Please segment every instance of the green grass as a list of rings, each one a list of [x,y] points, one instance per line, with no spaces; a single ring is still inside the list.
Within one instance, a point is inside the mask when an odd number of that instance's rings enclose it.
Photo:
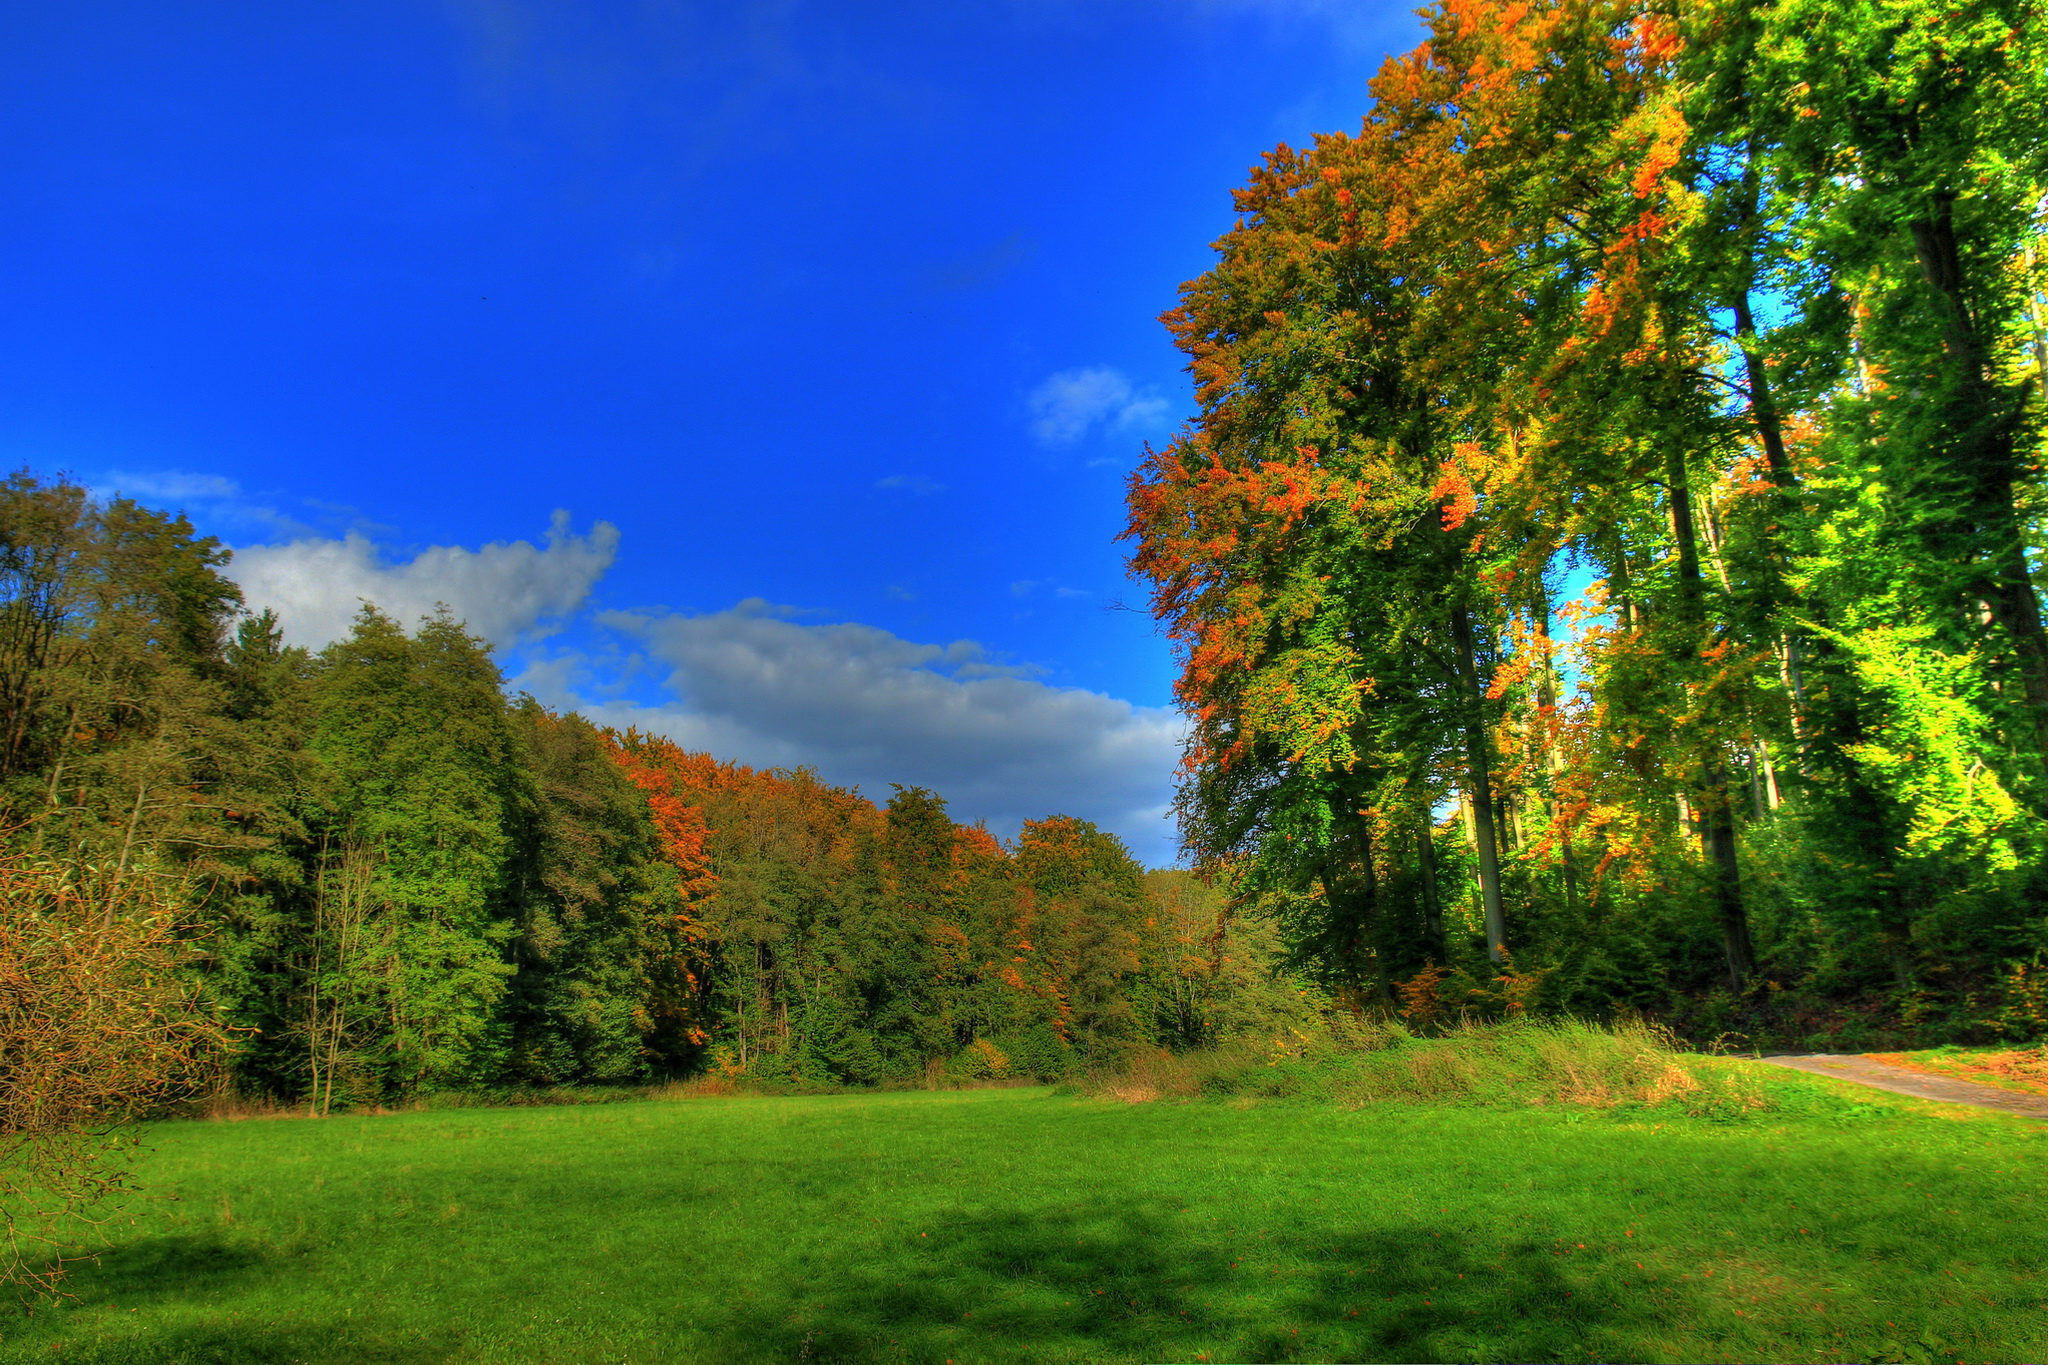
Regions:
[[[1198,1360],[1795,1360],[2048,1358],[2048,1125],[1902,1100],[1786,1073],[1769,1081],[1780,1107],[1738,1123],[1686,1118],[1675,1109],[1109,1102],[1034,1090],[658,1102],[156,1127],[147,1181],[178,1199],[152,1205],[75,1284],[76,1302],[0,1318],[0,1361],[127,1361]]]

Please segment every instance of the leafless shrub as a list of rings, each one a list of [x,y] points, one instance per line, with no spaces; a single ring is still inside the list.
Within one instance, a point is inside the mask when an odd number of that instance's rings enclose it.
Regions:
[[[23,854],[0,852],[0,1279],[31,1295],[57,1293],[74,1253],[132,1194],[131,1169],[139,1150],[131,1122],[204,1089],[227,1032],[202,1005],[193,975],[182,969],[195,951],[192,936],[162,882],[134,871],[60,867]]]

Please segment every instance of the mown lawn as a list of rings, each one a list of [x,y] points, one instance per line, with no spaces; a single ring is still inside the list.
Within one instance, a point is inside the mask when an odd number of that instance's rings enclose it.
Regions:
[[[152,1204],[75,1283],[75,1303],[1,1318],[0,1359],[45,1361],[1284,1360],[2048,1360],[2048,1125],[1855,1091],[1790,1073],[1770,1081],[1788,1107],[1748,1122],[1717,1124],[1654,1111],[1569,1113],[1548,1109],[1107,1103],[1035,1090],[659,1102],[157,1127],[146,1180],[177,1200]]]

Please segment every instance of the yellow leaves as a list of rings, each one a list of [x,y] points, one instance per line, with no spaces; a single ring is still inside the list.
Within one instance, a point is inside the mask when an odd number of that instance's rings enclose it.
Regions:
[[[1320,768],[1348,765],[1357,757],[1349,732],[1359,718],[1361,701],[1373,687],[1356,652],[1340,641],[1328,641],[1285,652],[1259,671],[1245,687],[1241,715],[1246,733],[1267,736],[1289,750],[1292,761]]]
[[[2015,869],[2033,822],[1985,759],[1999,756],[1987,718],[1973,700],[1986,689],[1982,660],[1977,653],[1949,654],[1927,645],[1928,631],[1878,627],[1859,631],[1854,636],[1830,635],[1852,656],[1859,681],[1878,702],[1864,742],[1847,747],[1852,756],[1880,779],[1910,813],[1903,853],[1946,853],[1981,859],[1995,871]]]

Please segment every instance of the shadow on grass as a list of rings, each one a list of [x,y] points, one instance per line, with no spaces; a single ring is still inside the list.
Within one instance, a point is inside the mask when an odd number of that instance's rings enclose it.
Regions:
[[[832,1264],[812,1281],[729,1308],[723,1322],[699,1322],[719,1344],[710,1354],[722,1359],[1197,1360],[1560,1360],[1638,1357],[1673,1322],[1674,1302],[1623,1301],[1598,1290],[1599,1270],[1580,1271],[1556,1247],[1493,1241],[1477,1247],[1426,1228],[1380,1229],[1309,1239],[1278,1229],[1227,1234],[1131,1203],[1120,1207],[963,1219],[929,1234],[920,1250],[859,1265]]]
[[[34,1358],[90,1361],[103,1365],[284,1365],[288,1362],[335,1361],[391,1362],[454,1359],[461,1354],[452,1338],[386,1341],[364,1333],[370,1322],[267,1322],[245,1319],[227,1310],[192,1314],[203,1320],[165,1324],[161,1318],[130,1319],[127,1311],[227,1300],[287,1274],[305,1274],[304,1258],[255,1248],[211,1234],[153,1237],[107,1249],[76,1267],[67,1287],[71,1298],[0,1316],[0,1361]]]
[[[1129,1202],[958,1216],[917,1235],[897,1226],[863,1257],[832,1227],[812,1255],[792,1257],[788,1279],[617,1347],[630,1360],[808,1361],[1319,1360],[1481,1361],[1645,1358],[1671,1327],[1700,1321],[1688,1299],[1621,1298],[1604,1291],[1606,1264],[1553,1246],[1491,1238],[1467,1243],[1450,1226],[1320,1227],[1312,1234],[1283,1226],[1226,1229],[1155,1203]],[[424,1334],[379,1317],[379,1305],[312,1301],[323,1321],[264,1321],[191,1311],[208,1301],[249,1303],[277,1281],[319,1273],[307,1260],[198,1237],[154,1239],[111,1251],[81,1275],[79,1303],[9,1330],[0,1358],[47,1359],[61,1335],[65,1360],[178,1364],[504,1359],[454,1326]],[[587,1352],[560,1340],[529,1339],[546,1359],[585,1358]],[[145,1327],[152,1304],[183,1304],[183,1315]]]
[[[136,1307],[146,1301],[188,1298],[237,1288],[261,1276],[272,1257],[251,1247],[206,1234],[155,1237],[105,1250],[77,1272],[71,1289],[83,1300],[107,1301]]]

